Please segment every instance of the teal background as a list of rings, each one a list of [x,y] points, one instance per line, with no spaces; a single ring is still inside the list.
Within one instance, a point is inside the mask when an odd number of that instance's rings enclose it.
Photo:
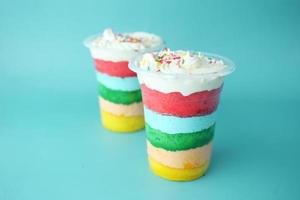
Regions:
[[[60,0],[47,1],[35,0],[0,0],[0,196],[0,200],[71,199],[204,199],[300,199],[300,160],[299,156],[300,128],[299,112],[300,94],[300,4],[298,0],[240,1],[236,0],[170,1],[137,1],[88,0],[82,1]],[[138,134],[126,135],[112,134],[102,128],[99,121],[96,80],[92,62],[88,51],[82,44],[83,38],[101,31],[106,27],[111,27],[118,31],[148,31],[161,35],[172,49],[191,49],[217,53],[231,58],[239,68],[226,81],[219,110],[212,164],[210,169],[205,177],[196,181],[185,183],[169,182],[159,178],[150,173],[147,166],[144,130]]]

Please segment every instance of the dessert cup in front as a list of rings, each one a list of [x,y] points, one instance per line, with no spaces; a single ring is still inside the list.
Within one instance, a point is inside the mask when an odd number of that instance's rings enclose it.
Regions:
[[[99,35],[92,36],[85,40],[85,44],[89,49],[96,68],[96,74],[98,85],[99,101],[99,105],[101,116],[101,120],[104,127],[109,130],[116,132],[134,132],[144,128],[144,121],[142,99],[140,88],[135,72],[131,71],[128,67],[128,61],[138,55],[138,54],[161,49],[163,45],[161,38],[153,34],[143,32],[125,33],[115,33],[110,29],[105,29],[103,33]]]
[[[150,168],[154,174],[169,180],[178,181],[190,181],[199,178],[205,174],[210,164],[212,149],[212,143],[214,135],[216,123],[216,112],[220,99],[220,95],[223,86],[224,78],[234,70],[234,66],[232,62],[226,58],[212,54],[187,51],[172,51],[166,49],[162,51],[143,54],[130,62],[130,68],[137,73],[141,87],[143,99],[147,139],[147,149]]]

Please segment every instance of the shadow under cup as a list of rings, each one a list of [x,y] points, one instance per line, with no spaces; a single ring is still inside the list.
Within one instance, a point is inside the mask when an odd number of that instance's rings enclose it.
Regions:
[[[138,67],[140,57],[129,63],[130,68],[137,73],[141,87],[143,99],[147,139],[147,149],[150,168],[154,174],[169,180],[178,181],[188,181],[196,179],[202,176],[206,173],[210,162],[212,149],[212,142],[214,134],[216,121],[216,112],[219,102],[223,84],[224,76],[232,72],[234,68],[232,62],[225,58],[216,57],[222,59],[226,65],[231,65],[231,71],[225,71],[214,74],[189,75],[179,74],[166,74],[158,72],[144,71]]]

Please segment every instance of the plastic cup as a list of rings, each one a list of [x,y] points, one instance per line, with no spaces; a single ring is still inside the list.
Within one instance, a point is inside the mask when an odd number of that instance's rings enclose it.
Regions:
[[[176,181],[188,181],[196,179],[204,175],[208,168],[211,160],[212,144],[216,122],[216,110],[218,106],[224,80],[224,77],[233,72],[235,68],[233,62],[226,58],[217,55],[206,53],[201,53],[209,57],[222,60],[228,67],[221,71],[212,73],[198,74],[169,74],[158,72],[146,71],[138,67],[141,56],[134,59],[129,64],[130,69],[136,72],[141,86],[144,108],[146,126],[147,142],[147,149],[150,168],[154,174],[166,179]]]
[[[163,45],[141,51],[136,51],[129,49],[116,49],[96,47],[92,45],[92,41],[99,35],[95,35],[88,38],[84,41],[85,46],[89,48],[96,70],[96,75],[98,83],[99,101],[99,105],[101,116],[101,120],[104,127],[109,130],[115,132],[134,132],[144,128],[144,121],[142,100],[140,88],[135,72],[131,71],[128,67],[128,61],[139,54],[150,51],[159,50],[163,47]]]

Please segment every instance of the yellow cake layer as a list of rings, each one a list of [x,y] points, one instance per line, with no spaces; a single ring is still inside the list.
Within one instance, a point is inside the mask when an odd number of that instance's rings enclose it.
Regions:
[[[115,115],[101,109],[102,123],[105,128],[112,131],[117,132],[122,132],[124,133],[129,132],[133,132],[144,128],[145,123],[144,122],[144,117],[142,116],[133,116]]]
[[[209,164],[209,162],[207,162],[200,167],[196,168],[188,169],[182,169],[172,168],[164,165],[158,162],[149,156],[148,158],[151,170],[153,171],[153,173],[163,178],[174,181],[190,181],[198,178],[204,175],[208,168]]]

